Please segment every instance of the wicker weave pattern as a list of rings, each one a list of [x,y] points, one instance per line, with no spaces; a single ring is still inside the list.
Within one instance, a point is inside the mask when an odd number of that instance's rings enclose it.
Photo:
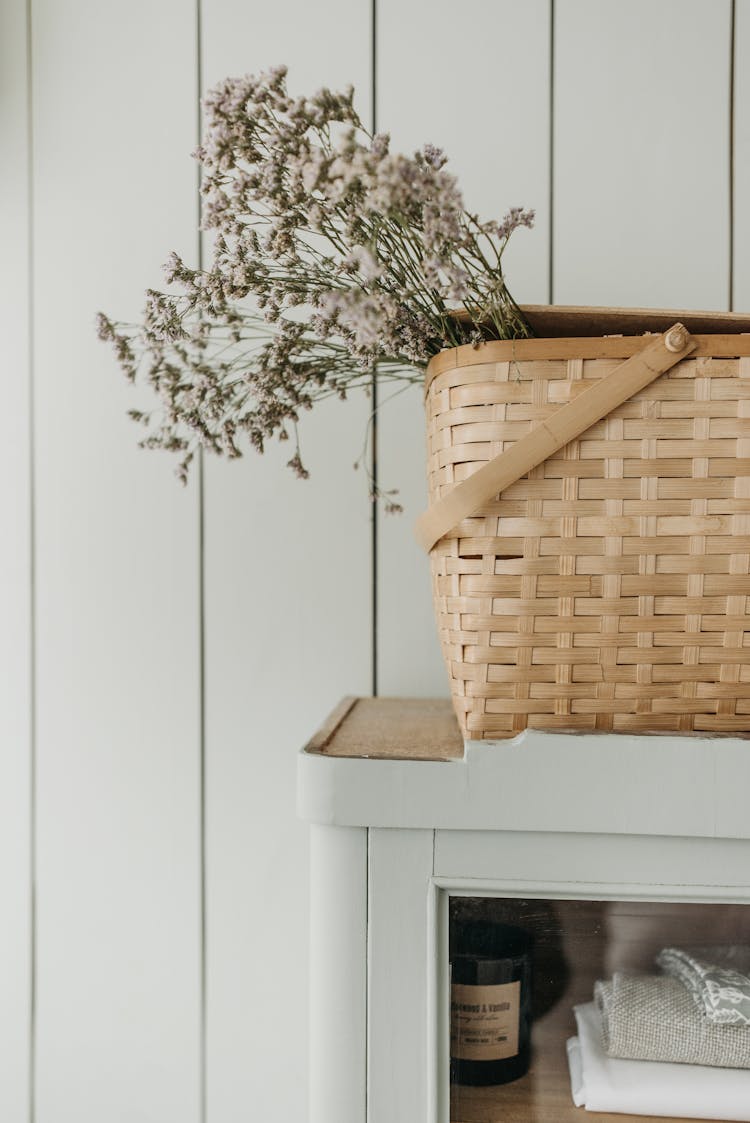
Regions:
[[[433,584],[441,642],[452,683],[454,703],[464,735],[475,739],[510,736],[526,727],[628,731],[750,731],[750,359],[700,355],[686,359],[457,527],[457,537],[443,537],[432,551]],[[433,502],[622,360],[613,357],[483,362],[437,370],[427,390],[428,477]]]

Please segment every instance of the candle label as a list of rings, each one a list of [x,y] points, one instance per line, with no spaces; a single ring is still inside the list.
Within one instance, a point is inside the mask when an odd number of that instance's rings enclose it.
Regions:
[[[455,983],[451,987],[451,1054],[452,1058],[479,1061],[493,1061],[517,1056],[519,1049],[520,980],[505,984],[475,986]]]

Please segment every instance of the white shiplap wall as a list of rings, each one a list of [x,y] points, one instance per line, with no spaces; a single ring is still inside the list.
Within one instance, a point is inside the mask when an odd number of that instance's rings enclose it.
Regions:
[[[733,246],[733,307],[737,310],[750,309],[750,203],[750,96],[750,0],[736,0],[734,34],[734,107],[733,130],[734,135]]]
[[[362,114],[408,149],[428,140],[446,146],[471,205],[490,215],[515,204],[537,207],[537,230],[519,232],[507,263],[514,293],[522,299],[725,308],[730,298],[730,233],[734,240],[734,307],[750,307],[750,0],[468,0],[459,8],[439,0],[290,0],[283,5],[235,0],[134,0],[127,6],[84,0],[7,0],[0,8],[0,126],[4,164],[0,223],[5,433],[0,448],[0,894],[0,1118],[9,1123],[232,1123],[256,1118],[285,1123],[305,1119],[307,944],[306,830],[294,817],[295,750],[342,694],[369,692],[375,651],[381,693],[445,693],[424,562],[412,544],[410,524],[424,503],[421,402],[414,391],[383,407],[378,424],[380,483],[400,486],[406,518],[376,517],[377,627],[372,624],[373,524],[363,478],[347,468],[359,453],[369,404],[332,405],[311,418],[302,434],[312,478],[306,486],[290,478],[276,450],[229,465],[210,461],[182,491],[162,456],[140,453],[124,410],[137,403],[92,332],[97,308],[132,319],[169,248],[197,258],[195,147],[198,91],[224,76],[287,61],[295,90],[355,82]],[[730,68],[734,16],[734,147],[730,146]],[[730,156],[735,172],[734,210],[730,211]]]
[[[627,0],[561,0],[556,5],[554,118],[555,142],[553,291],[556,303],[631,305],[683,308],[726,308],[729,278],[729,170],[730,0]]]
[[[0,7],[0,149],[6,169],[0,194],[0,303],[3,340],[1,366],[4,431],[0,446],[0,783],[0,898],[3,907],[0,928],[0,1117],[25,1121],[28,1116],[31,1034],[32,879],[31,846],[32,783],[31,568],[30,360],[29,165],[27,19],[25,0],[9,0]]]
[[[94,315],[100,307],[131,319],[141,308],[144,278],[156,277],[167,246],[195,253],[196,189],[191,150],[196,144],[196,26],[192,7],[181,0],[104,5],[95,0],[33,0],[31,31],[33,126],[33,298],[36,586],[36,870],[37,884],[35,1070],[36,1118],[51,1123],[91,1120],[198,1123],[200,1081],[199,612],[197,488],[177,488],[165,461],[139,453],[125,410],[133,404],[132,392],[112,368],[94,334]]]
[[[352,401],[349,409],[334,401],[300,428],[304,458],[312,478],[302,485],[284,465],[290,454],[283,444],[240,464],[206,463],[205,513],[206,603],[207,1119],[241,1123],[249,1118],[295,1120],[305,1119],[307,1014],[307,829],[294,815],[296,752],[343,694],[370,693],[371,509],[361,475],[349,470],[359,451],[366,417],[366,402]],[[316,0],[315,4],[257,5],[238,0],[203,0],[203,84],[287,62],[290,88],[296,93],[351,81],[363,94],[359,111],[369,116],[370,64],[370,12],[367,0]]]

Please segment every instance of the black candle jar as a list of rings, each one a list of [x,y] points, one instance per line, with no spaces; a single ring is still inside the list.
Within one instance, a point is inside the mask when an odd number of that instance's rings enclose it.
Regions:
[[[451,966],[451,1079],[454,1083],[473,1085],[493,1085],[506,1083],[525,1075],[530,1063],[531,1000],[531,953],[533,941],[529,932],[515,926],[485,921],[468,921],[457,924],[451,934],[450,960]]]

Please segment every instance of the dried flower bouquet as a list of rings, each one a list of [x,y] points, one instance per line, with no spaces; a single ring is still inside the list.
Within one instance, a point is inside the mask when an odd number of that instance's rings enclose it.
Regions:
[[[184,479],[197,447],[238,458],[242,435],[260,452],[269,438],[294,439],[297,447],[288,465],[305,477],[297,436],[299,414],[321,400],[371,386],[375,368],[378,380],[418,382],[429,358],[444,347],[531,334],[504,281],[501,256],[516,227],[533,225],[533,212],[514,207],[502,221],[481,221],[466,210],[454,176],[445,171],[446,156],[430,144],[410,157],[390,152],[388,134],[370,135],[353,107],[353,89],[338,93],[324,88],[310,98],[288,95],[285,68],[280,67],[258,76],[225,80],[205,98],[205,139],[196,154],[202,166],[203,229],[214,232],[211,268],[191,269],[173,252],[164,269],[170,293],[149,290],[142,323],[121,324],[99,314],[98,336],[113,343],[118,361],[131,381],[144,374],[161,402],[156,413],[133,410],[130,415],[148,428],[141,445],[180,453],[179,476]]]

